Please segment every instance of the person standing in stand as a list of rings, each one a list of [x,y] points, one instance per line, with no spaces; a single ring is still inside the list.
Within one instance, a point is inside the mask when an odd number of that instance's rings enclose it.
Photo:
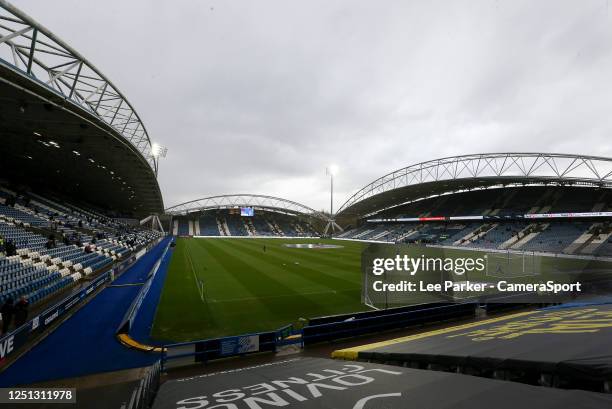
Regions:
[[[28,316],[29,302],[25,296],[22,296],[15,306],[14,312],[15,318],[15,326],[16,328],[26,323]]]
[[[13,318],[14,311],[13,298],[8,298],[2,307],[0,311],[2,318],[2,335],[7,333]]]

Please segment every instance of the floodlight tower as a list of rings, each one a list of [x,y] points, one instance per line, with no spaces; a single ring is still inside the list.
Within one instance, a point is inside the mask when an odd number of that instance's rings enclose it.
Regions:
[[[333,181],[334,177],[338,172],[338,165],[332,164],[326,168],[326,174],[330,176],[330,217],[325,229],[324,235],[330,234],[333,238],[333,234],[336,229],[342,232],[342,228],[335,222],[333,208]]]
[[[160,158],[165,158],[168,150],[167,147],[161,145],[157,143],[153,143],[151,146],[151,150],[150,154],[156,164]],[[153,214],[140,221],[140,225],[150,222],[152,230],[159,229],[162,233],[166,233],[159,218],[159,215]],[[156,175],[157,177],[157,170]]]

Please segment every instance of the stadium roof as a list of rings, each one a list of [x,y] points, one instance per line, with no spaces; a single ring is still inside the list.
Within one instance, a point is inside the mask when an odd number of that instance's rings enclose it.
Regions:
[[[612,158],[568,154],[542,153],[486,153],[450,157],[423,162],[400,169],[378,178],[352,195],[338,210],[337,217],[365,217],[394,206],[416,200],[469,190],[490,188],[502,186],[540,185],[544,184],[612,188]]]
[[[158,166],[147,131],[139,116],[124,95],[92,64],[47,29],[4,0],[0,0],[0,116],[0,142],[2,146],[2,172],[26,184],[43,183],[58,189],[63,188],[94,203],[137,214],[157,213],[163,211],[163,202],[156,178]]]
[[[244,207],[253,207],[257,209],[310,217],[326,221],[330,220],[327,216],[311,208],[296,202],[289,200],[271,196],[252,194],[235,194],[233,195],[222,195],[203,198],[176,205],[166,209],[166,214],[177,215],[184,215],[188,213],[216,209],[226,209]]]

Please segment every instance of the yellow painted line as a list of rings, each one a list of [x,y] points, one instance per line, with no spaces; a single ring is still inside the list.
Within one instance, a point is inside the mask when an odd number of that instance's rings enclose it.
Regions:
[[[150,346],[142,344],[134,340],[127,334],[121,333],[123,334],[118,334],[117,338],[118,338],[121,343],[126,346],[132,348],[147,352],[162,352],[163,348],[159,347]]]
[[[521,317],[536,313],[539,311],[529,311],[514,314],[466,324],[460,325],[408,336],[375,343],[358,346],[340,350],[333,351],[331,356],[335,359],[356,360],[359,352],[372,349],[379,348],[391,345],[425,338],[471,328]]]

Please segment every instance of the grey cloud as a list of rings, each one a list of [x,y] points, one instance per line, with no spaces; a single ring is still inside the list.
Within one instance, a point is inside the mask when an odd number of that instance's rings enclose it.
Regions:
[[[167,206],[206,195],[240,192],[271,194],[299,201],[318,209],[328,207],[329,180],[323,175],[326,164],[338,163],[337,206],[353,192],[381,175],[410,164],[439,157],[486,151],[557,151],[612,156],[610,105],[612,101],[612,19],[606,1],[382,1],[187,1],[135,0],[131,1],[21,0],[18,5],[94,62],[126,94],[141,115],[153,139],[169,147],[168,157],[161,164],[160,181]]]

